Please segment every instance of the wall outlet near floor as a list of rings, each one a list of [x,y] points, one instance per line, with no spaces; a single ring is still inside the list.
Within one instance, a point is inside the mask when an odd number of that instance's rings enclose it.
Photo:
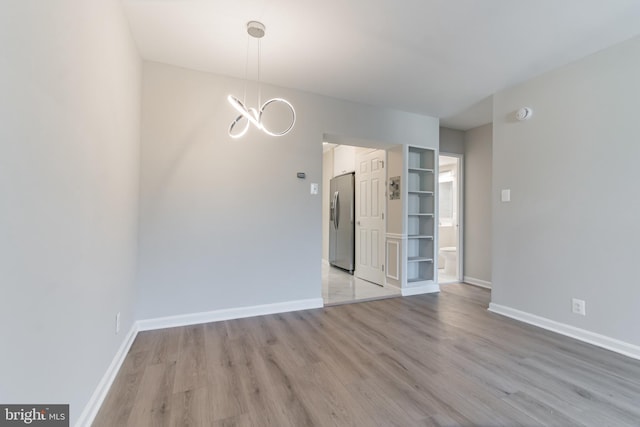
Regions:
[[[572,300],[572,311],[573,313],[581,315],[586,316],[586,301],[574,298]]]
[[[120,313],[119,311],[116,315],[115,320],[115,333],[118,334],[120,330]]]

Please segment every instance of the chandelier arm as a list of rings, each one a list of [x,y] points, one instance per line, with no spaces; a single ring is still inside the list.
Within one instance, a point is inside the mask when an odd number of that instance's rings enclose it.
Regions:
[[[227,99],[232,106],[243,116],[245,117],[252,123],[258,127],[261,127],[258,119],[258,114],[254,108],[247,108],[242,102],[232,95],[228,95]]]
[[[244,117],[243,115],[240,115],[232,122],[229,128],[228,132],[229,136],[235,139],[241,138],[243,136],[247,133],[249,126],[249,121],[247,120],[245,125],[243,129],[239,132],[236,134],[232,133],[235,127]]]
[[[281,136],[285,135],[291,131],[295,124],[296,120],[296,115],[295,110],[292,104],[288,101],[282,98],[272,98],[264,103],[261,107],[259,117],[260,128],[266,133],[271,136]],[[266,128],[262,122],[262,115],[266,107],[271,104],[276,102],[281,102],[288,106],[291,111],[292,115],[292,121],[288,128],[282,132],[273,132]]]

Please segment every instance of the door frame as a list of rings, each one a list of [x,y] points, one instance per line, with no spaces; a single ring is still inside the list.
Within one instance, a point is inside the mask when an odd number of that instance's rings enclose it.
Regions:
[[[457,261],[458,264],[457,269],[457,281],[462,283],[464,276],[464,196],[464,154],[444,152],[443,150],[438,153],[439,158],[441,156],[453,157],[458,159],[458,166],[457,193],[458,202],[457,217],[458,222]]]

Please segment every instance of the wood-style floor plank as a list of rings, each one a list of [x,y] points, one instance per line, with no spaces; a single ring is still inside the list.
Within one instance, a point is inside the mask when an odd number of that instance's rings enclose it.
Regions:
[[[177,361],[180,350],[180,338],[182,334],[182,328],[172,328],[159,331],[149,331],[149,333],[157,334],[157,336],[150,351],[151,353],[150,358],[151,356],[150,364],[157,364]]]
[[[133,427],[154,426],[170,426],[169,412],[171,404],[173,384],[176,370],[176,362],[171,362],[167,364],[157,364],[148,366],[144,371],[143,378],[136,394],[128,421],[125,425]],[[104,425],[109,425],[110,419],[98,419]]]
[[[211,408],[209,404],[209,390],[205,388],[194,389],[182,392],[174,393],[171,400],[170,423],[170,427],[208,427],[213,423],[210,416]]]
[[[174,384],[173,393],[177,393],[207,386],[207,372],[204,331],[206,325],[194,325],[181,328],[180,344],[176,364],[176,372]]]
[[[134,342],[93,426],[212,426],[219,427],[280,426],[561,426],[640,426],[640,362],[605,350],[488,312],[489,290],[459,284],[445,286],[440,294],[382,300],[140,333]]]
[[[205,324],[205,341],[207,380],[208,389],[211,396],[215,396],[215,400],[210,398],[211,420],[222,420],[238,416],[247,412],[247,405],[245,396],[241,389],[240,372],[240,361],[232,355],[232,345],[224,322]]]

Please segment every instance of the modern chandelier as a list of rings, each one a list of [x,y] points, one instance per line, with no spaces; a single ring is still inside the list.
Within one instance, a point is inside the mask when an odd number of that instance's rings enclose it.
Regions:
[[[247,23],[247,32],[249,36],[258,40],[258,92],[257,99],[259,108],[247,107],[246,102],[247,71],[248,67],[249,46],[247,46],[247,57],[245,69],[245,80],[244,97],[243,101],[230,94],[226,97],[229,102],[240,114],[231,124],[229,128],[229,135],[233,138],[240,138],[246,134],[251,124],[257,128],[272,136],[283,136],[290,132],[295,123],[296,117],[295,110],[290,102],[282,98],[273,98],[266,101],[261,105],[260,76],[260,40],[265,34],[265,27],[262,23],[255,21],[251,21]],[[267,107],[276,105],[282,104],[291,114],[291,123],[282,130],[278,130],[268,129],[263,122],[263,115]]]

